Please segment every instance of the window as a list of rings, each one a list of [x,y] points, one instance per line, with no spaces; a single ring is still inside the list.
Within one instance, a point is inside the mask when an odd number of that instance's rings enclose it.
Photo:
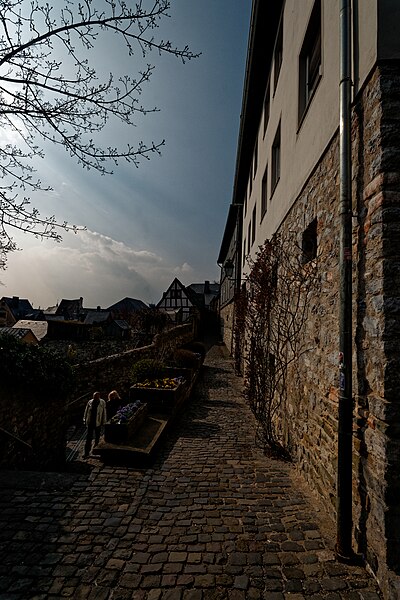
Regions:
[[[246,216],[247,208],[247,189],[245,190],[244,203],[244,216]]]
[[[256,230],[256,204],[253,209],[252,216],[252,222],[251,241],[251,245],[253,245],[255,240]]]
[[[321,78],[321,0],[316,0],[310,18],[305,36],[299,58],[299,123],[300,123],[308,107]]]
[[[279,124],[272,147],[271,158],[271,197],[280,178],[281,149],[281,135],[280,131],[282,126]]]
[[[267,211],[268,203],[268,165],[266,165],[262,181],[261,198],[261,221]]]
[[[248,227],[247,244],[247,254],[251,253],[250,252],[251,236],[251,222],[249,222]]]
[[[246,257],[246,240],[245,238],[243,245],[243,266],[245,265]]]
[[[264,98],[263,117],[263,130],[264,136],[266,131],[269,119],[270,111],[270,84],[268,80],[268,83],[266,93]]]
[[[250,166],[250,171],[249,184],[249,188],[248,196],[249,200],[252,192],[252,163]]]
[[[253,156],[253,179],[256,175],[256,174],[258,163],[258,140],[256,137],[256,139]]]
[[[171,299],[181,299],[182,297],[182,290],[180,289],[174,288],[176,289],[171,289]]]
[[[303,265],[313,260],[317,257],[317,219],[315,218],[308,226],[304,231],[302,237],[302,259]]]
[[[276,89],[278,80],[282,63],[283,57],[283,17],[280,22],[279,28],[276,39],[275,43],[274,56],[274,92]]]

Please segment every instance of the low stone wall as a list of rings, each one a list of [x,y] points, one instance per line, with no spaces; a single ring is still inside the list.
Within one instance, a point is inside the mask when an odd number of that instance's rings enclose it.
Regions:
[[[34,470],[60,470],[65,464],[65,445],[67,426],[65,407],[65,401],[57,398],[46,398],[42,396],[26,394],[0,389],[0,468]]]
[[[192,322],[174,328],[156,335],[151,345],[123,352],[78,365],[74,367],[77,383],[74,395],[76,399],[70,404],[69,411],[72,418],[77,417],[81,418],[87,401],[96,390],[100,391],[105,399],[111,389],[116,389],[122,397],[127,395],[131,384],[130,379],[130,370],[135,363],[144,358],[158,358],[163,359],[170,356],[175,348],[193,340],[194,336]]]
[[[133,364],[142,358],[151,357],[158,357],[162,358],[171,353],[173,349],[193,339],[193,324],[186,324],[157,335],[152,344],[143,348],[131,350],[75,366],[78,383],[74,398],[82,397],[77,401],[67,402],[61,397],[46,398],[42,396],[18,393],[14,390],[7,391],[0,387],[0,468],[40,470],[59,470],[65,465],[65,445],[67,428],[75,415],[81,421],[86,403],[96,389],[102,392],[104,398],[111,389],[117,388],[122,395],[127,392],[130,386],[129,373]]]

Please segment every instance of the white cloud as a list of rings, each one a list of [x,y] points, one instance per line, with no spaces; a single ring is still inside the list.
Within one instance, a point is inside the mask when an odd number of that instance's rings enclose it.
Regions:
[[[76,298],[82,296],[86,307],[99,305],[105,307],[127,296],[141,299],[146,302],[157,302],[169,285],[175,276],[190,276],[194,270],[186,263],[180,266],[171,265],[160,256],[146,249],[136,249],[122,242],[97,232],[86,230],[75,235],[71,233],[65,235],[61,245],[50,242],[31,242],[29,249],[13,253],[9,258],[8,270],[0,275],[0,279],[4,285],[0,295],[17,295],[28,298],[36,306],[46,307],[54,304],[62,298]]]

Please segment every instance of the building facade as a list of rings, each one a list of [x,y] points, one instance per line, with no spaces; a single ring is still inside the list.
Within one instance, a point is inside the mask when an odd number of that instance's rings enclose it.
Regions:
[[[308,349],[288,372],[286,401],[282,406],[283,439],[311,487],[320,495],[334,519],[336,511],[339,372],[339,248],[340,226],[339,201],[340,165],[339,147],[340,29],[340,0],[284,0],[271,3],[254,0],[251,24],[232,205],[243,205],[240,242],[233,242],[235,234],[231,227],[231,243],[240,245],[240,267],[235,276],[245,283],[249,274],[248,257],[255,260],[259,246],[278,233],[283,241],[294,236],[304,263],[312,263],[318,283],[309,301],[307,318],[300,334]],[[355,551],[362,553],[388,599],[400,598],[400,511],[399,498],[400,440],[399,432],[400,324],[400,39],[395,31],[400,18],[400,3],[393,0],[354,0],[350,3],[352,23],[351,51],[352,71],[351,107],[353,310],[353,392],[354,396],[353,443],[353,503],[352,532]],[[219,257],[224,262],[228,257],[227,228]]]

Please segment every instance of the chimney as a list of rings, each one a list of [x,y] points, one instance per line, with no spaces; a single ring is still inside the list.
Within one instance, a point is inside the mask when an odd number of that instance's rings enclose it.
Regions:
[[[204,294],[209,294],[210,292],[210,283],[207,279],[204,284]]]

